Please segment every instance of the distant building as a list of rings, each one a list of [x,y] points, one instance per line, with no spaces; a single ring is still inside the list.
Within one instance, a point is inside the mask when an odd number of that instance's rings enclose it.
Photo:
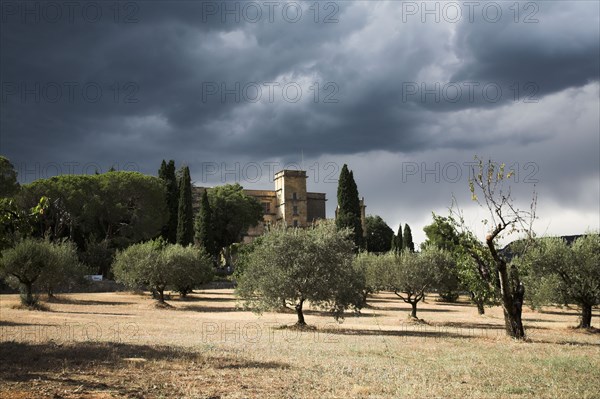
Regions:
[[[289,226],[298,227],[306,227],[321,219],[326,219],[326,193],[319,193],[307,192],[306,182],[307,178],[306,171],[290,170],[283,170],[276,173],[274,177],[275,190],[256,190],[244,189],[245,194],[256,198],[263,207],[264,216],[263,222],[249,230],[243,241],[247,242],[264,233],[266,226],[284,222]],[[206,187],[193,187],[193,193],[195,209],[199,206],[201,195]]]

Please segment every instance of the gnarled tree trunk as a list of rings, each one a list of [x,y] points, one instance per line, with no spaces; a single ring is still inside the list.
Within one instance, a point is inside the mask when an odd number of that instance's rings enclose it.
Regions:
[[[305,326],[306,324],[304,318],[302,309],[303,305],[304,299],[300,299],[300,301],[295,305],[295,309],[297,314],[298,320],[296,324],[300,326]]]
[[[22,303],[27,306],[31,306],[35,305],[37,301],[36,300],[33,294],[33,290],[32,288],[33,282],[25,282],[23,283],[24,287],[24,291],[26,291],[22,294],[21,299]]]
[[[592,305],[590,304],[582,303],[581,305],[580,303],[582,314],[581,312],[580,321],[578,328],[590,328],[591,326],[592,312]]]
[[[485,313],[485,308],[482,302],[481,301],[477,301],[479,302],[476,302],[478,313],[480,315],[484,315]]]
[[[165,303],[164,291],[164,287],[156,287],[156,290],[158,294],[158,299],[159,303]]]
[[[410,302],[411,306],[412,306],[411,313],[411,317],[416,319],[417,317],[417,302]]]
[[[510,272],[510,277],[507,265],[503,258],[497,253],[493,241],[495,235],[491,235],[485,238],[488,246],[496,264],[500,285],[500,289],[505,322],[505,329],[508,336],[518,339],[525,339],[525,333],[522,321],[522,309],[525,290],[524,286],[520,280],[516,267],[512,266]]]
[[[485,313],[484,301],[481,299],[477,298],[474,292],[470,292],[471,300],[476,304],[479,316],[480,315],[484,315]]]
[[[423,300],[425,295],[424,290],[425,292],[426,287],[422,287],[424,288],[418,293],[408,293],[406,297],[404,297],[396,291],[393,292],[406,303],[411,304],[411,310],[410,317],[417,319],[417,305],[419,301]]]
[[[363,307],[367,307],[369,305],[367,304],[368,296],[373,292],[369,289],[366,289],[362,291],[361,296],[362,296],[362,300],[361,304]]]
[[[33,294],[33,285],[38,277],[31,279],[27,279],[29,278],[16,274],[11,275],[15,276],[21,285],[20,288],[20,294],[21,304],[25,305],[29,307],[36,305],[37,299]]]

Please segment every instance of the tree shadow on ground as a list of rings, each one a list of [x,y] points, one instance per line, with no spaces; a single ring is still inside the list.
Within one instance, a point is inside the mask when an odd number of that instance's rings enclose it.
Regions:
[[[367,299],[367,303],[375,302],[379,302],[388,303],[396,302],[396,300],[392,298],[393,299],[385,299],[368,297]]]
[[[431,326],[425,324],[423,325],[412,325],[402,326],[395,330],[382,330],[360,329],[330,328],[319,329],[318,332],[336,335],[365,336],[389,336],[406,337],[429,338],[467,338],[468,336],[438,329],[438,330]]]
[[[193,305],[183,305],[177,308],[177,310],[182,311],[207,312],[205,313],[218,312],[241,312],[246,310],[242,308],[232,307],[209,306]]]
[[[35,326],[48,327],[53,325],[48,324],[28,323],[15,322],[11,321],[6,321],[0,320],[0,327],[12,327],[31,326]]]
[[[411,312],[412,308],[408,306],[400,306],[380,307],[372,306],[371,309],[387,311],[400,312]],[[458,312],[458,310],[448,309],[442,309],[422,308],[418,306],[417,309],[417,313],[440,312]]]
[[[213,297],[204,297],[192,296],[180,297],[180,296],[176,298],[178,299],[172,299],[170,300],[183,303],[190,302],[235,302],[236,298]]]
[[[55,373],[64,374],[64,370],[73,370],[75,374],[90,372],[94,372],[96,368],[106,368],[114,370],[118,370],[135,363],[145,364],[160,361],[171,363],[204,364],[220,369],[242,369],[246,368],[273,369],[290,368],[290,364],[278,362],[262,362],[235,356],[217,356],[211,353],[202,353],[186,348],[177,348],[166,346],[155,346],[106,342],[76,342],[64,344],[49,343],[26,343],[9,341],[0,343],[0,380],[9,381],[28,381],[38,378],[45,373]],[[60,381],[69,383],[67,379],[61,377]],[[78,385],[82,381],[75,381]],[[47,379],[46,375],[41,379]]]
[[[473,329],[496,329],[503,330],[505,327],[502,325],[498,325],[485,323],[469,322],[442,322],[434,324],[437,326],[444,327],[458,328]]]
[[[475,322],[440,322],[433,325],[440,327],[445,327],[463,329],[467,330],[480,329],[496,330],[500,331],[505,329],[505,325],[501,324],[479,323]],[[550,328],[534,325],[528,324],[526,319],[524,322],[524,326],[526,330],[529,329],[547,330]]]
[[[600,347],[600,342],[587,342],[567,340],[559,340],[555,341],[533,338],[528,341],[533,344],[547,344],[558,345],[581,346],[589,346]]]
[[[558,315],[563,316],[580,316],[581,314],[581,312],[575,311],[559,311],[547,310],[543,310],[538,313],[543,314]]]
[[[456,339],[479,338],[488,338],[501,337],[505,336],[503,326],[496,326],[477,323],[456,323],[430,324],[423,322],[421,323],[411,323],[401,324],[397,329],[393,330],[357,329],[348,329],[339,327],[319,329],[319,332],[335,335],[376,336],[391,336],[421,338],[433,338],[440,339],[445,338]],[[568,343],[576,345],[584,345],[600,346],[600,344],[585,342],[570,341]],[[551,343],[553,342],[537,340],[530,342]],[[534,329],[538,327],[526,326],[526,329]],[[539,329],[546,329],[542,327]]]
[[[306,309],[302,311],[304,315],[317,316],[328,317],[332,317],[334,313],[323,310]],[[382,314],[372,313],[363,313],[345,312],[343,316],[345,319],[357,317],[359,318],[366,317],[378,317]],[[290,309],[290,314],[295,313],[294,309]]]
[[[53,313],[62,313],[73,314],[92,315],[96,315],[117,316],[126,316],[133,317],[136,315],[129,313],[123,313],[101,312],[97,312],[73,311],[57,310],[53,309],[49,309],[46,311]]]
[[[445,302],[434,300],[433,301],[436,305],[443,306],[456,306],[471,307],[476,308],[475,304],[474,304],[467,302]]]
[[[110,306],[129,305],[136,304],[133,302],[128,302],[124,301],[124,302],[113,301],[89,300],[76,299],[62,296],[59,296],[48,299],[45,302],[53,304],[59,304],[82,305],[103,305]]]
[[[214,290],[209,289],[205,289],[203,290],[196,290],[191,293],[192,294],[199,294],[216,295],[220,295],[234,297],[234,294],[230,292],[217,292]]]
[[[545,322],[554,323],[561,322],[561,320],[554,320],[550,319],[550,320],[535,318],[530,318],[526,316],[523,316],[522,319],[524,323],[531,322],[542,322],[547,323]]]

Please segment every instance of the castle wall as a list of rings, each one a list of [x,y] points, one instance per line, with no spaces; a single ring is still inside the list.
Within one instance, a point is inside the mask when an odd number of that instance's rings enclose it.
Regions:
[[[263,221],[256,226],[250,228],[244,241],[248,242],[265,232],[266,226],[284,222],[289,226],[307,227],[318,220],[326,218],[326,193],[307,193],[306,188],[306,171],[284,170],[277,173],[274,178],[275,190],[258,190],[244,189],[244,193],[257,199],[263,208]],[[208,188],[204,187],[192,187],[192,192],[194,216],[199,210],[202,194]]]
[[[279,206],[278,217],[289,226],[300,227],[307,227],[307,206],[306,171],[284,170],[279,172],[275,176],[276,192]]]
[[[310,224],[314,223],[318,219],[326,219],[326,195],[323,193],[307,193],[307,223]]]

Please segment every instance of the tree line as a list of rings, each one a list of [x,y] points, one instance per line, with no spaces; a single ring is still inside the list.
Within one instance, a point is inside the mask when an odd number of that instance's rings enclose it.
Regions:
[[[109,274],[132,288],[148,288],[163,303],[165,290],[176,290],[183,296],[210,279],[223,258],[232,259],[236,267],[237,293],[249,308],[259,311],[290,305],[297,311],[299,325],[305,325],[303,310],[306,303],[323,308],[339,319],[349,308],[358,311],[367,304],[369,294],[384,290],[392,292],[401,300],[411,305],[411,317],[417,317],[417,306],[429,292],[436,291],[442,301],[455,301],[462,292],[467,292],[481,314],[486,306],[499,305],[503,308],[507,335],[520,339],[526,337],[521,315],[526,298],[532,306],[574,303],[581,308],[580,327],[591,327],[592,307],[600,302],[600,238],[597,232],[584,235],[570,245],[556,238],[537,238],[532,232],[536,200],[534,195],[530,208],[524,211],[516,207],[505,184],[512,172],[503,170],[505,166],[479,160],[469,183],[472,199],[488,211],[488,235],[481,241],[465,223],[461,210],[453,203],[447,216],[433,215],[433,222],[424,228],[427,238],[419,250],[414,247],[410,225],[400,225],[396,234],[379,216],[366,216],[364,234],[358,190],[353,173],[346,165],[342,168],[337,191],[338,208],[335,221],[323,221],[305,229],[276,225],[250,244],[238,244],[249,227],[263,219],[259,202],[244,193],[239,184],[203,189],[198,210],[194,216],[190,172],[185,166],[176,171],[174,161],[163,161],[157,177],[131,172],[110,172],[88,176],[59,176],[20,186],[8,159],[0,158],[2,185],[0,232],[1,257],[0,271],[9,284],[21,288],[23,303],[29,306],[37,302],[33,292],[43,290],[51,295],[83,274],[98,271]],[[511,234],[518,234],[521,238],[502,250],[497,242]],[[234,246],[238,253],[231,257]]]
[[[587,328],[591,326],[592,307],[600,302],[600,237],[597,232],[583,235],[570,246],[558,238],[536,238],[532,230],[537,199],[534,193],[530,209],[523,211],[516,207],[505,184],[512,172],[490,161],[486,163],[476,157],[477,163],[469,183],[472,198],[491,215],[483,222],[491,227],[484,240],[479,240],[464,220],[461,210],[452,203],[448,217],[433,215],[433,222],[424,228],[427,239],[416,252],[409,225],[399,227],[397,235],[379,216],[368,216],[365,221],[366,235],[362,234],[360,203],[353,173],[344,165],[341,171],[338,188],[338,208],[334,228],[326,222],[302,231],[285,229],[271,230],[248,250],[242,253],[237,293],[249,307],[259,312],[285,305],[294,306],[298,315],[297,325],[305,325],[302,309],[306,300],[330,312],[338,319],[346,309],[360,310],[366,303],[370,294],[383,290],[392,292],[401,300],[411,305],[410,317],[417,318],[417,306],[429,292],[436,291],[442,301],[455,301],[461,292],[467,292],[481,314],[485,313],[485,307],[499,305],[503,307],[506,335],[519,339],[526,338],[521,316],[525,298],[525,286],[529,287],[529,302],[532,307],[548,304],[575,303],[581,308],[579,327]],[[498,248],[498,240],[517,232],[522,238],[507,248]]]
[[[192,288],[209,280],[214,266],[219,264],[221,251],[240,239],[248,228],[262,219],[262,208],[254,198],[244,195],[241,185],[227,185],[204,191],[200,211],[193,219],[192,185],[188,166],[176,170],[174,161],[162,162],[157,178],[136,172],[118,172],[111,169],[108,173],[89,175],[66,175],[37,180],[22,186],[18,183],[16,171],[8,159],[0,157],[0,175],[3,184],[0,190],[0,248],[2,258],[0,272],[8,284],[22,291],[22,302],[29,307],[37,303],[35,292],[46,291],[50,296],[57,290],[67,291],[76,284],[82,284],[84,275],[101,274],[106,278],[116,278],[123,282],[130,282],[116,261],[122,253],[140,243],[147,250],[154,248],[153,256],[160,253],[161,261],[149,265],[162,276],[158,283],[149,269],[132,266],[125,271],[147,276],[146,286],[151,287],[160,296],[161,288],[172,287],[184,295]],[[55,252],[69,255],[56,258],[50,255]],[[181,282],[182,277],[189,280],[186,285]],[[210,271],[205,267],[208,257]],[[47,283],[52,276],[52,283]]]

